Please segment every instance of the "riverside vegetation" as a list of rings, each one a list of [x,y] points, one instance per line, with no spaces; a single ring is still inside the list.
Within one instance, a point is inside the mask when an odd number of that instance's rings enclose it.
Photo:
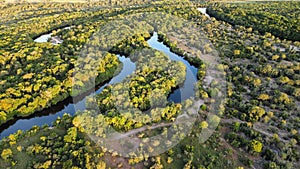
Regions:
[[[299,130],[300,70],[299,16],[299,2],[279,2],[240,4],[211,3],[203,4],[195,2],[181,1],[177,2],[155,1],[148,3],[124,1],[128,6],[121,8],[117,1],[109,1],[113,7],[107,9],[107,4],[99,3],[68,4],[40,3],[33,4],[1,5],[0,15],[3,23],[0,27],[0,76],[1,80],[0,97],[0,123],[4,124],[18,116],[28,116],[60,102],[71,96],[76,96],[111,78],[120,71],[122,66],[116,54],[122,54],[131,59],[136,65],[135,76],[129,76],[130,80],[106,86],[100,94],[87,99],[87,110],[80,111],[73,118],[67,114],[53,122],[52,126],[35,126],[30,130],[17,132],[1,140],[0,145],[0,166],[4,168],[184,168],[262,168],[270,169],[285,168],[299,168],[300,149],[299,145],[300,137]],[[174,140],[182,139],[177,145],[164,153],[153,157],[144,152],[125,158],[113,150],[101,146],[89,135],[104,136],[108,124],[117,131],[126,132],[148,126],[153,126],[157,123],[172,124],[192,102],[189,98],[181,103],[160,102],[185,81],[186,68],[181,62],[171,61],[167,55],[150,47],[147,42],[154,32],[158,32],[159,40],[168,46],[172,52],[178,54],[197,67],[197,81],[194,97],[204,101],[197,113],[197,119],[190,132],[184,139],[180,134],[180,127],[175,131]],[[217,115],[207,118],[214,105],[218,100],[219,83],[215,81],[206,86],[205,78],[210,75],[202,56],[207,57],[215,52],[213,48],[218,52],[219,63],[216,69],[223,70],[226,77],[226,96],[224,104],[220,104]],[[55,46],[49,42],[43,43],[34,42],[35,38],[50,31],[63,42]],[[168,126],[163,126],[150,132],[144,131],[134,136],[141,138],[167,132]],[[211,130],[213,123],[220,123],[210,138],[203,143],[199,139],[200,133],[205,130]],[[116,104],[133,108],[133,112],[126,114],[114,106]],[[167,143],[157,141],[145,144],[150,146],[148,153],[156,147]],[[210,19],[196,9],[206,5]],[[204,43],[200,32],[204,32],[211,43]],[[100,30],[104,33],[97,39],[90,38]],[[187,46],[199,49],[200,53],[193,53]],[[194,26],[185,25],[184,20],[192,21]],[[102,124],[96,129],[89,125],[95,123]],[[144,21],[133,20],[142,16]],[[151,17],[143,14],[153,12]],[[72,29],[61,29],[69,25]],[[275,22],[280,19],[287,22]],[[199,34],[195,34],[194,29],[198,30]],[[156,109],[149,109],[155,104]],[[125,23],[127,27],[119,27]],[[125,39],[117,35],[123,34]],[[158,108],[164,104],[164,108]]]

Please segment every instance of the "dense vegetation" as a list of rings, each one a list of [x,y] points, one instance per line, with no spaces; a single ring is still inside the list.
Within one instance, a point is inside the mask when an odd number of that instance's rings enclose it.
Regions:
[[[227,22],[236,25],[242,25],[246,27],[250,27],[255,29],[264,34],[269,32],[278,37],[282,39],[287,39],[296,41],[300,41],[300,29],[299,24],[300,20],[299,5],[300,2],[290,1],[291,2],[286,2],[282,6],[282,2],[254,3],[224,4],[220,3],[215,5],[211,5],[208,9],[208,13],[216,18]]]
[[[274,32],[269,20],[259,16],[260,10],[254,12],[248,5],[234,4],[219,4],[209,7],[209,13],[217,17],[208,19],[198,11],[192,3],[179,3],[175,5],[157,1],[147,5],[122,8],[102,9],[86,4],[46,4],[42,9],[40,4],[25,4],[1,6],[1,16],[8,16],[1,20],[8,23],[0,26],[1,91],[0,118],[2,124],[15,116],[25,116],[52,105],[68,97],[80,94],[97,84],[109,79],[119,72],[121,66],[116,54],[124,54],[136,63],[135,75],[122,82],[108,86],[99,94],[86,100],[87,110],[81,111],[74,117],[65,116],[53,122],[53,126],[34,127],[28,131],[20,131],[0,141],[0,166],[18,168],[197,168],[248,168],[252,166],[269,169],[280,168],[299,168],[300,153],[299,115],[300,90],[299,39],[287,40],[298,35],[289,33],[298,31],[297,12],[284,15],[288,8],[299,9],[299,3],[264,3],[259,9],[268,8],[275,20],[278,16],[287,17],[290,32],[285,33],[279,32],[286,28],[284,24],[278,23]],[[149,157],[149,153],[156,150],[157,145],[168,145],[170,142],[151,141],[147,142],[146,137],[162,133],[168,137],[167,129],[175,124],[174,120],[198,100],[187,100],[180,104],[163,102],[172,90],[184,82],[185,66],[180,62],[172,61],[163,53],[150,48],[146,41],[154,31],[158,32],[161,41],[198,68],[198,79],[195,97],[204,101],[196,115],[196,119],[191,131],[184,139],[181,131],[185,124],[173,128],[174,135],[170,141],[180,141],[177,145],[161,155]],[[145,129],[144,131],[132,134],[134,139],[111,144],[119,146],[138,138],[144,141],[142,146],[148,146],[149,151],[131,154],[129,158],[125,158],[115,150],[102,147],[93,136],[102,137],[112,128],[117,131],[127,132]],[[216,64],[218,70],[225,70],[221,73],[226,76],[226,105],[219,103],[220,99],[219,92],[222,88],[222,83],[214,81],[206,83],[208,76],[213,76],[205,62],[216,52],[213,47],[218,51],[220,63]],[[60,44],[42,43],[33,42],[33,38],[50,31],[64,41]],[[201,142],[202,132],[210,132],[216,122],[220,123],[213,135],[205,142]],[[243,15],[237,14],[230,7],[242,13],[251,12],[250,18],[244,19]],[[253,19],[266,22],[257,27],[252,23]],[[214,106],[218,107],[216,115],[210,116],[210,111],[215,111]],[[203,31],[213,45],[203,39]],[[89,38],[98,31],[98,38]],[[18,18],[8,17],[19,13]],[[185,20],[191,21],[195,24],[186,24]],[[72,25],[71,29],[60,29]],[[129,108],[133,112],[123,112]],[[150,15],[146,12],[155,12]]]
[[[226,140],[233,146],[255,154],[259,153],[267,162],[261,167],[270,168],[296,168],[293,163],[299,160],[299,132],[298,134],[299,108],[299,41],[290,42],[284,39],[289,37],[282,34],[280,38],[270,33],[260,34],[260,29],[255,26],[259,25],[268,28],[268,25],[257,24],[252,26],[246,24],[252,20],[250,19],[244,23],[246,27],[236,25],[229,25],[223,29],[219,26],[219,30],[212,30],[211,40],[217,39],[214,44],[218,46],[227,68],[228,90],[228,99],[225,111],[226,115],[232,119],[225,120],[229,128],[233,131],[225,135]],[[276,13],[287,8],[291,3],[268,3],[259,5],[263,8],[273,7],[272,11]],[[242,10],[251,9],[245,6],[254,6],[258,4],[249,4],[245,5],[237,4],[231,4],[223,6],[233,6],[240,7]],[[213,11],[214,8],[210,8],[211,13],[217,13],[217,9]],[[295,9],[299,7],[298,3],[293,3]],[[299,27],[299,22],[292,23]],[[279,23],[275,26],[284,26]],[[238,18],[242,16],[239,15],[233,18]],[[298,17],[293,17],[290,22]],[[292,31],[288,28],[287,32]],[[277,6],[281,7],[275,8]]]
[[[77,88],[72,85],[73,73],[75,78],[80,78],[80,72],[74,69],[78,57],[80,57],[80,51],[82,47],[86,42],[91,34],[96,30],[90,26],[89,31],[84,31],[83,26],[80,24],[71,30],[58,29],[52,33],[59,35],[63,33],[65,34],[61,37],[64,41],[62,45],[54,45],[50,43],[37,43],[33,42],[34,37],[46,31],[72,24],[82,17],[86,17],[91,16],[84,12],[73,12],[72,14],[62,13],[54,17],[53,15],[30,19],[30,22],[26,21],[15,23],[10,23],[6,25],[2,25],[1,32],[0,52],[1,72],[1,86],[0,123],[2,124],[16,116],[27,116],[35,112],[51,106],[65,99],[69,96],[75,96],[85,91],[72,91]],[[119,62],[115,55],[99,55],[90,58],[87,62],[102,60],[98,66],[98,77],[96,83],[100,83],[112,77],[117,69]],[[81,84],[78,80],[76,85],[82,86],[90,79],[86,76]],[[88,90],[90,86],[86,86],[85,90]],[[102,10],[98,13],[104,13]],[[95,12],[93,16],[98,14]],[[58,23],[53,19],[57,19]]]

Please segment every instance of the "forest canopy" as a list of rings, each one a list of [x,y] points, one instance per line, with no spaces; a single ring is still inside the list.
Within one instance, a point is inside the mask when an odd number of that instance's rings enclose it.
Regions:
[[[85,106],[86,110],[79,111],[73,116],[66,114],[53,121],[52,125],[34,126],[28,131],[19,130],[0,140],[0,166],[4,168],[193,168],[226,168],[231,169],[254,168],[274,169],[281,168],[300,168],[300,137],[299,124],[300,81],[299,2],[204,3],[195,1],[123,1],[112,0],[92,3],[32,3],[0,4],[0,124],[5,127],[21,117],[31,117],[71,97],[83,95],[96,86],[103,87],[101,92],[86,98]],[[156,31],[160,43],[195,67],[194,74],[197,80],[193,95],[195,99],[187,99],[178,104],[166,99],[186,81],[187,67],[183,62],[171,60],[169,56],[163,52],[151,48],[147,42]],[[134,75],[129,75],[127,80],[102,86],[121,72],[123,64],[120,59],[120,54],[135,63]],[[108,148],[99,143],[113,130],[121,133],[115,140],[108,142],[113,148]],[[51,33],[52,38],[46,42],[35,42],[37,38]],[[177,144],[160,154],[151,156],[163,146],[168,147],[174,143]],[[115,150],[120,146],[126,147],[127,156]],[[151,139],[147,137],[161,135],[169,140]],[[205,7],[210,17],[205,16],[197,7]],[[197,104],[197,111],[185,111]],[[147,147],[146,151],[130,151],[139,148]],[[53,38],[61,42],[53,44]],[[204,138],[205,133],[209,135],[209,139]],[[215,61],[212,55],[218,56]],[[102,36],[95,36],[97,32]]]

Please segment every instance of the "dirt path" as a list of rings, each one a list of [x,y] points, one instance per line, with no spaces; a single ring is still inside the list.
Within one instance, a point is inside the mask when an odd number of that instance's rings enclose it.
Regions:
[[[273,133],[268,132],[261,129],[257,128],[255,124],[253,124],[253,130],[254,130],[264,135],[269,137],[273,137]],[[236,118],[231,118],[233,119],[222,119],[221,122],[223,123],[232,124],[233,122],[246,123],[248,122],[246,122]],[[289,141],[284,139],[280,137],[279,136],[279,140],[285,143],[288,143]]]

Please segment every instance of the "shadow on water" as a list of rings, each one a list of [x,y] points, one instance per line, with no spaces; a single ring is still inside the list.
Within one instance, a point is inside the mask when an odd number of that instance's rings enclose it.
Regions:
[[[93,89],[86,92],[81,95],[74,98],[70,97],[54,106],[33,114],[27,117],[17,117],[10,121],[0,127],[0,139],[1,139],[19,130],[28,130],[35,126],[41,126],[46,124],[51,125],[58,117],[62,117],[65,113],[73,115],[79,110],[84,110],[85,106],[86,98],[93,95],[98,94],[108,85],[120,82],[126,77],[134,72],[136,68],[135,63],[128,58],[121,56],[117,55],[119,60],[122,62],[123,66],[121,72],[110,80],[99,85]],[[197,76],[197,68],[193,66],[187,61],[182,57],[170,51],[170,48],[158,41],[158,36],[156,31],[151,38],[147,41],[150,46],[155,49],[161,51],[170,57],[171,60],[183,62],[187,67],[186,78],[185,82],[171,93],[168,98],[168,101],[178,103],[189,98],[194,96],[194,86],[196,82]]]
[[[121,56],[117,55],[119,59],[123,64],[123,68],[119,74],[114,77],[110,80],[101,84],[94,88],[76,97],[70,97],[56,105],[38,112],[26,117],[17,117],[1,126],[0,127],[0,139],[14,133],[19,130],[28,130],[35,126],[41,126],[45,124],[51,125],[53,121],[55,121],[58,117],[62,117],[65,113],[73,115],[79,110],[84,110],[85,106],[86,98],[93,95],[98,94],[109,84],[113,84],[121,81],[127,76],[133,73],[135,69],[135,64],[128,58]],[[75,109],[76,106],[76,111]]]
[[[186,60],[182,57],[172,52],[171,52],[170,48],[166,46],[163,42],[159,42],[157,33],[155,31],[153,35],[153,36],[147,41],[150,46],[151,47],[164,53],[168,56],[169,56],[171,60],[175,61],[179,61],[184,63],[187,69],[186,72],[186,78],[184,84],[175,89],[169,96],[167,100],[175,103],[179,103],[182,101],[194,96],[194,88],[195,84],[197,81],[197,73],[198,69],[194,66],[192,65]]]

